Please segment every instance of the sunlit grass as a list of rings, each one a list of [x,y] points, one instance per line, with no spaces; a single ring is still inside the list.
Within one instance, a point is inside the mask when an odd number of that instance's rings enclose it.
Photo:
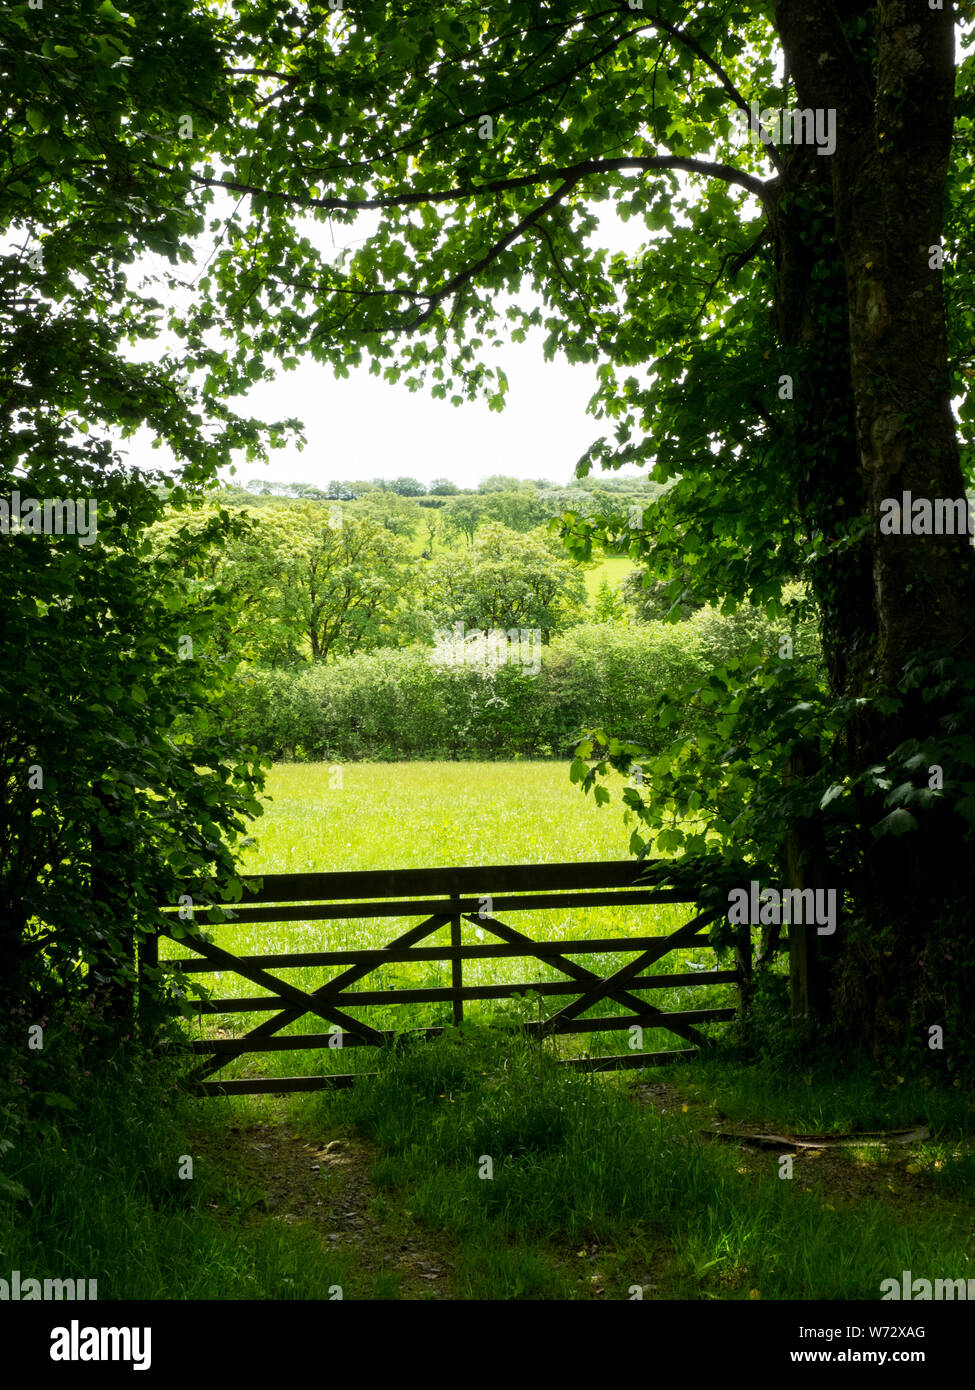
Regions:
[[[590,603],[597,597],[601,583],[606,582],[612,590],[621,584],[629,573],[636,572],[638,567],[627,556],[599,556],[597,566],[585,573],[585,582]]]
[[[629,831],[623,824],[619,805],[600,808],[569,781],[567,762],[444,762],[317,764],[277,764],[269,773],[266,791],[267,815],[254,826],[257,842],[245,859],[245,869],[257,873],[609,860],[627,858]]]

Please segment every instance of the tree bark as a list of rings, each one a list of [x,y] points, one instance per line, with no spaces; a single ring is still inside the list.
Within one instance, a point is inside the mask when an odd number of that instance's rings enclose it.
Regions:
[[[842,270],[845,349],[821,364],[822,379],[811,384],[799,424],[806,437],[825,444],[821,463],[801,485],[800,508],[811,527],[866,511],[871,527],[861,546],[827,561],[813,578],[824,616],[824,642],[833,694],[859,696],[895,687],[910,660],[939,653],[975,660],[975,557],[967,535],[885,535],[880,532],[881,503],[909,491],[914,498],[955,500],[965,495],[951,404],[945,307],[939,261],[953,120],[954,46],[951,5],[939,12],[898,0],[845,4],[776,0],[776,20],[801,106],[836,110],[837,146],[832,158],[792,149],[775,224],[779,248],[778,318],[784,343],[827,342],[809,287],[810,247],[789,188],[818,193],[832,215],[833,246],[816,250],[833,263],[820,267],[815,285],[829,287],[831,270]],[[931,942],[964,928],[959,914],[962,882],[969,880],[963,821],[946,800],[920,815],[917,829],[902,837],[873,837],[863,824],[861,910],[846,925],[835,1002],[840,1022],[880,1053],[938,1019],[923,985]],[[953,697],[931,700],[918,690],[894,716],[867,712],[849,725],[848,764],[853,773],[887,761],[894,748],[909,737],[936,736]],[[843,22],[874,23],[873,41],[852,46]],[[830,407],[825,384],[838,398]],[[959,998],[959,1017],[971,1011]]]

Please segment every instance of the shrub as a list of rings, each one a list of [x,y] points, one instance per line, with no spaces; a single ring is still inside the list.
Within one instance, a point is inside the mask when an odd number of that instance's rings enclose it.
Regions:
[[[276,670],[254,669],[243,675],[217,712],[224,732],[272,757],[311,760],[568,757],[583,727],[595,724],[656,749],[674,737],[673,725],[663,732],[655,726],[655,704],[660,691],[704,680],[711,669],[757,644],[777,649],[780,628],[752,609],[729,617],[704,608],[683,624],[653,623],[631,627],[612,622],[579,624],[541,649],[541,670],[536,674],[514,662],[490,669],[434,664],[429,648],[383,649],[331,661]],[[689,708],[684,731],[692,733],[701,716]],[[810,650],[809,633],[796,645],[797,657]]]

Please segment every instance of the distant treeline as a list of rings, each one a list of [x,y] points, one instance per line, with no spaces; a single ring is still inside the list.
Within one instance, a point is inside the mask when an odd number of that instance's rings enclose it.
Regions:
[[[464,488],[445,478],[437,478],[426,484],[409,475],[392,479],[376,478],[369,480],[329,480],[323,488],[301,481],[284,483],[260,479],[249,479],[246,488],[231,486],[223,490],[227,501],[252,502],[256,498],[279,498],[316,501],[352,501],[372,493],[388,493],[416,500],[427,505],[444,505],[447,498],[459,496],[482,496],[500,493],[555,494],[571,493],[587,512],[591,499],[610,500],[618,504],[621,498],[640,497],[651,500],[667,489],[649,478],[575,478],[566,486],[544,478],[525,480],[502,474],[486,477],[476,488]]]

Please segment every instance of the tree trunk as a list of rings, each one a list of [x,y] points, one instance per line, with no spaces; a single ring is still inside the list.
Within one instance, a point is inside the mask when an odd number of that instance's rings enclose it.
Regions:
[[[818,248],[842,271],[845,349],[828,362],[818,353],[822,376],[812,383],[796,424],[823,454],[814,476],[800,482],[802,512],[812,527],[823,525],[823,498],[832,503],[832,526],[864,510],[871,527],[862,545],[826,562],[813,580],[824,613],[824,642],[833,694],[859,696],[895,687],[909,661],[943,652],[961,660],[975,660],[975,558],[967,535],[884,535],[879,528],[885,498],[962,499],[965,494],[951,405],[945,310],[939,260],[953,116],[954,63],[952,14],[894,0],[844,5],[776,0],[776,19],[801,106],[836,110],[837,144],[833,157],[790,149],[793,186],[820,192],[832,213],[833,247]],[[901,837],[870,834],[884,810],[863,802],[861,902],[845,925],[835,1004],[840,1022],[879,1053],[944,1020],[945,997],[930,985],[941,969],[930,953],[948,948],[965,930],[964,882],[972,883],[962,819],[946,799],[918,815],[918,828]],[[896,714],[866,713],[851,723],[847,755],[851,772],[886,763],[900,742],[937,736],[954,697],[926,701],[919,689]],[[808,281],[810,245],[800,239],[802,216],[787,197],[784,210],[773,219],[780,244],[779,320],[784,343],[828,342],[813,306],[794,287]],[[873,53],[855,52],[840,23],[842,15],[876,23]],[[970,1018],[973,1001],[955,994],[954,1017]],[[820,267],[817,288],[831,284],[829,270]],[[827,401],[827,385],[843,406]],[[927,767],[916,784],[927,786]]]

